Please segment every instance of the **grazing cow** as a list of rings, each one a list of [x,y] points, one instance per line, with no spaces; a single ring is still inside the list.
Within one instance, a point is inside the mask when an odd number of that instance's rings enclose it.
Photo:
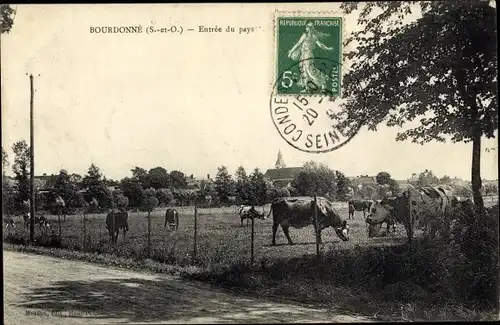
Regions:
[[[168,222],[170,230],[177,230],[179,223],[179,215],[177,210],[172,208],[168,208],[166,211],[165,216],[165,221],[164,228],[166,228]]]
[[[313,225],[316,232],[316,224],[314,216],[314,199],[311,197],[285,197],[275,199],[271,204],[270,213],[264,218],[266,219],[273,213],[273,232],[272,245],[276,245],[275,239],[277,230],[280,225],[290,245],[294,244],[290,238],[289,231],[290,226],[297,229]],[[319,229],[318,230],[318,241],[322,243],[321,234],[321,230],[331,226],[342,241],[349,241],[347,222],[342,220],[338,212],[333,208],[332,203],[323,197],[317,197],[317,213]]]
[[[393,223],[398,222],[404,226],[410,240],[413,236],[414,232],[417,227],[423,227],[426,233],[429,228],[431,237],[436,234],[438,222],[441,222],[446,212],[448,212],[452,205],[452,196],[450,191],[438,186],[439,187],[432,187],[412,188],[398,195],[385,198],[379,202],[375,201],[371,205],[368,216],[365,221],[369,224],[369,237],[375,237],[379,232],[383,222]]]
[[[264,219],[264,214],[256,211],[254,206],[240,206],[238,213],[240,217],[241,221],[241,226],[243,226],[243,220],[246,219],[247,221],[247,225],[248,227],[249,220],[254,219],[252,218]]]
[[[349,219],[354,219],[354,212],[357,211],[362,211],[365,219],[366,213],[370,208],[372,201],[366,200],[351,200],[348,202],[349,214]]]
[[[110,238],[113,243],[116,243],[119,234],[119,230],[122,229],[123,233],[123,240],[127,234],[125,233],[129,230],[128,223],[128,211],[121,209],[123,210],[113,211],[109,212],[106,218],[106,227],[108,231]],[[113,219],[113,214],[114,216],[114,222]],[[113,227],[113,222],[114,224],[114,230]]]
[[[41,229],[48,229],[50,228],[50,224],[47,219],[43,216],[35,216],[35,221],[34,219],[35,225],[38,224]],[[25,228],[28,228],[30,224],[31,218],[31,217],[30,213],[28,213],[23,215],[24,223]]]

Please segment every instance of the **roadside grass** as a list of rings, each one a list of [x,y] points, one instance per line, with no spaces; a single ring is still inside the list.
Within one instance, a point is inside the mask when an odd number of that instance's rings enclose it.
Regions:
[[[89,216],[87,229],[90,240],[84,245],[81,216],[68,216],[68,221],[62,224],[62,236],[60,242],[57,232],[37,236],[38,246],[27,245],[27,232],[19,229],[4,236],[4,249],[33,253],[97,263],[104,265],[176,275],[186,279],[201,281],[226,290],[282,300],[284,296],[289,300],[317,305],[334,306],[336,310],[374,316],[376,320],[494,320],[498,314],[495,308],[485,302],[467,298],[476,295],[466,288],[474,285],[476,271],[467,266],[468,260],[455,254],[455,250],[446,249],[449,244],[435,245],[417,239],[411,249],[405,243],[402,227],[395,234],[380,238],[367,239],[365,226],[358,213],[356,221],[349,221],[351,228],[351,241],[342,243],[331,230],[324,231],[321,259],[315,256],[314,234],[311,227],[290,232],[296,246],[282,245],[270,247],[271,223],[267,221],[255,221],[255,265],[249,265],[250,251],[250,227],[241,227],[239,219],[228,209],[200,209],[198,219],[197,255],[193,256],[193,211],[181,210],[181,225],[178,231],[173,233],[163,229],[163,211],[156,211],[152,216],[151,248],[148,256],[147,237],[147,220],[144,213],[132,215],[129,221],[131,231],[115,245],[110,244],[104,230],[104,215]],[[277,242],[286,243],[282,231],[278,230]],[[347,217],[347,210],[339,206],[342,217]]]

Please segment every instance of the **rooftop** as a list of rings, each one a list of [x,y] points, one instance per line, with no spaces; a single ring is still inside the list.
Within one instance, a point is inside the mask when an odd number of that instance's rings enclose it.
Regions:
[[[303,169],[302,167],[284,167],[286,168],[272,169],[268,169],[265,173],[263,177],[272,181],[277,180],[290,180],[300,173]]]

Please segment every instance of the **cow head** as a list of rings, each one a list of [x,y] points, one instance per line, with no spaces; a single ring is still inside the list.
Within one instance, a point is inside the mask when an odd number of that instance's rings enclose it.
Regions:
[[[330,225],[332,225],[336,233],[341,240],[345,241],[349,241],[349,228],[346,221],[342,220],[338,212],[333,208],[332,204],[328,200],[322,199],[318,199],[317,204],[318,210],[318,214],[322,214],[327,217],[331,221]],[[314,202],[311,202],[311,205],[314,206]]]
[[[368,230],[368,235],[370,238],[376,236],[379,232],[381,228],[383,222],[386,222],[389,218],[391,214],[393,207],[389,203],[389,201],[384,200],[380,202],[373,201],[369,209],[368,215],[366,218],[365,222],[369,225]]]

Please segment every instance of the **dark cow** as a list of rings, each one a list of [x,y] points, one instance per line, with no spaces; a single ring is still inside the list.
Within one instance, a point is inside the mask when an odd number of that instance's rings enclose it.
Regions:
[[[168,208],[166,211],[165,216],[165,221],[164,228],[166,228],[168,222],[170,230],[175,230],[178,228],[179,222],[179,215],[177,210],[172,208]]]
[[[241,221],[241,226],[243,226],[243,222],[245,218],[247,221],[247,227],[250,220],[254,218],[260,219],[264,219],[264,214],[257,211],[254,206],[240,206],[238,213],[240,217]]]
[[[357,211],[362,211],[365,219],[366,213],[370,208],[372,201],[366,200],[350,200],[349,202],[348,200],[349,215],[349,219],[354,219],[354,212]]]
[[[109,212],[106,218],[106,227],[108,231],[110,238],[113,243],[116,243],[119,233],[121,228],[123,232],[123,240],[127,234],[125,233],[129,230],[128,221],[128,211],[121,209],[123,210],[113,211]],[[114,224],[114,229],[112,228]]]
[[[452,206],[452,196],[450,191],[442,187],[432,187],[412,188],[398,195],[385,198],[379,202],[374,201],[371,206],[366,221],[369,225],[368,237],[375,237],[379,232],[383,222],[391,223],[396,222],[402,223],[410,240],[413,236],[414,232],[417,227],[424,228],[425,233],[429,228],[429,233],[432,237],[436,234],[438,222],[442,222],[444,214],[449,211]]]
[[[302,228],[312,224],[316,232],[316,224],[314,218],[314,199],[311,197],[289,197],[287,198],[280,198],[276,199],[272,202],[270,212],[265,218],[266,220],[272,212],[273,216],[273,232],[272,245],[276,245],[275,239],[277,230],[280,225],[290,245],[294,245],[289,234],[289,227],[298,228]],[[342,241],[349,241],[347,222],[342,220],[338,212],[333,208],[332,203],[323,197],[317,197],[317,212],[319,229],[318,230],[318,241],[322,242],[320,231],[328,227],[333,227],[336,233]]]

